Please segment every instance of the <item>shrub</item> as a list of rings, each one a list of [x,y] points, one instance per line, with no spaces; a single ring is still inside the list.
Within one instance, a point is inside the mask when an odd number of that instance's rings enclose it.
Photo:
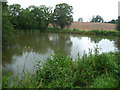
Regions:
[[[102,75],[94,80],[94,81],[91,86],[91,88],[114,88],[118,87],[118,82],[113,76],[102,74],[104,75]]]
[[[73,75],[73,73],[71,69],[73,67],[72,63],[73,65],[72,59],[68,57],[64,57],[60,55],[56,54],[52,56],[54,57],[52,58],[48,58],[45,63],[44,65],[40,66],[38,64],[37,68],[37,72],[36,70],[37,77],[36,78],[38,82],[38,86],[41,82],[43,84],[39,87],[53,87],[54,85],[55,89],[57,87],[71,87],[73,83],[72,77]]]
[[[62,56],[61,54],[57,53],[53,55],[52,56],[51,58],[47,58],[45,62],[41,66],[41,62],[39,60],[36,66],[36,73],[32,74],[24,74],[26,75],[22,78],[16,78],[14,79],[12,75],[6,76],[3,77],[3,87],[6,88],[17,87],[26,88],[30,87],[31,88],[36,88],[34,87],[41,88],[91,88],[89,87],[96,88],[119,88],[118,83],[120,83],[120,52],[115,52],[105,53],[99,54],[97,49],[95,49],[95,54],[93,54],[90,51],[88,55],[84,54],[83,57],[77,57],[79,58],[75,61],[73,61],[70,57]],[[12,85],[11,83],[12,81]]]

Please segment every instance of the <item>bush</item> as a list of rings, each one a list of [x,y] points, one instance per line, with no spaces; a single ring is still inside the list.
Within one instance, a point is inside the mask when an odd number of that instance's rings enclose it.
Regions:
[[[94,80],[94,81],[91,86],[91,88],[114,88],[118,87],[118,82],[113,76],[102,74],[104,75],[102,75]]]
[[[67,57],[64,57],[60,55],[56,54],[54,54],[52,59],[50,58],[47,59],[44,65],[41,66],[38,64],[36,73],[37,75],[36,79],[38,80],[38,85],[41,87],[55,87],[53,88],[60,87],[71,87],[73,83],[73,77],[72,79],[73,74],[72,70],[71,70],[73,66],[73,62],[71,58]],[[42,82],[42,85],[39,84]]]
[[[21,87],[26,88],[31,87],[36,88],[34,87],[41,88],[91,88],[89,87],[96,88],[117,88],[119,87],[118,83],[120,83],[120,52],[115,52],[105,53],[99,54],[97,49],[95,49],[95,54],[93,54],[90,51],[88,55],[84,54],[83,57],[77,57],[79,58],[75,61],[73,61],[70,57],[66,57],[61,55],[58,53],[57,53],[51,56],[53,57],[47,59],[44,64],[41,65],[41,63],[39,60],[36,66],[36,73],[32,74],[34,75],[27,74],[22,78],[21,79],[17,78],[14,80],[12,80],[13,79],[13,77],[9,76],[4,76],[3,81],[3,86],[4,88],[17,87]],[[13,83],[14,84],[10,84],[11,80]]]

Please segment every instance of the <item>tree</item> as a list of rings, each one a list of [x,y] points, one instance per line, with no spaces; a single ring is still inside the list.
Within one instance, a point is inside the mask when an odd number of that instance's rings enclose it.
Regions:
[[[89,22],[102,22],[103,24],[104,21],[102,17],[98,15],[96,16],[97,17],[93,16],[91,21]]]
[[[8,7],[9,13],[10,11],[11,21],[15,29],[17,29],[19,25],[19,20],[20,14],[22,10],[21,5],[17,4],[12,4],[14,5],[11,5]]]
[[[8,10],[8,7],[7,2],[2,2],[2,45],[3,47],[7,45],[10,40],[11,39],[12,39],[13,34],[14,36],[14,31],[13,26],[10,21],[11,21],[10,14]]]
[[[21,29],[26,29],[24,30],[31,29],[39,29],[40,31],[44,31],[48,26],[50,22],[51,12],[52,14],[52,8],[51,7],[47,7],[43,5],[36,7],[38,6],[32,6],[34,5],[30,6],[27,8],[22,10],[20,14],[20,25]]]
[[[19,29],[23,29],[28,30],[26,29],[31,29],[32,24],[31,23],[32,18],[31,20],[30,16],[30,12],[29,9],[23,9],[21,13],[20,14],[19,20],[20,20],[18,29],[19,27]]]
[[[116,24],[117,20],[112,19],[112,20],[107,23],[111,23]]]
[[[119,15],[117,22],[116,28],[119,32],[120,30],[120,17]]]
[[[57,4],[54,10],[53,17],[52,15],[53,20],[53,24],[57,24],[55,25],[62,27],[60,28],[65,28],[63,27],[67,26],[71,24],[72,21],[73,23],[73,19],[72,12],[73,14],[72,10],[73,10],[72,6],[67,5],[69,4],[63,3],[61,4]]]
[[[47,7],[43,5],[42,4],[39,8],[38,6],[39,11],[37,15],[39,16],[35,18],[37,18],[38,21],[39,19],[38,23],[39,25],[38,24],[39,27],[38,28],[42,30],[40,31],[44,31],[48,26],[50,22],[50,18],[52,13],[52,8],[51,7]]]
[[[38,7],[32,6],[28,8],[31,10],[31,14],[33,18],[35,25],[36,23],[36,28],[41,29],[39,30],[44,31],[48,26],[50,22],[50,19],[52,11],[52,7],[47,7],[43,5],[42,5]]]
[[[83,18],[79,18],[78,21],[79,22],[83,22]]]

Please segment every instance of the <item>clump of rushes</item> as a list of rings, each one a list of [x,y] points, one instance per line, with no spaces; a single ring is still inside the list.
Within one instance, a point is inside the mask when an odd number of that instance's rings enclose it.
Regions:
[[[36,73],[32,74],[27,74],[23,77],[26,79],[19,79],[17,80],[15,79],[13,84],[10,84],[11,80],[11,77],[9,76],[3,76],[3,88],[11,87],[32,88],[54,88],[120,88],[120,84],[119,86],[120,80],[120,52],[115,52],[105,53],[99,54],[98,49],[95,49],[95,53],[93,55],[91,51],[87,56],[86,54],[81,57],[79,56],[77,60],[73,60],[69,57],[62,56],[60,53],[54,53],[56,54],[52,55],[52,58],[47,58],[44,64],[42,66],[40,61],[39,60],[36,66]]]

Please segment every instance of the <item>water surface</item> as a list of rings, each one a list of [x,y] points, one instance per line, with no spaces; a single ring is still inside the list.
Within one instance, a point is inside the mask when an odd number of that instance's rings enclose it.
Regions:
[[[3,50],[3,73],[9,72],[13,72],[16,74],[22,73],[24,68],[25,70],[25,72],[34,72],[36,62],[39,60],[42,62],[43,62],[47,59],[46,58],[51,56],[52,53],[53,55],[58,48],[62,54],[66,56],[70,56],[74,60],[78,59],[77,58],[78,53],[81,57],[84,53],[88,53],[90,48],[91,49],[94,50],[95,47],[101,48],[99,50],[100,53],[109,52],[114,52],[119,50],[120,48],[120,42],[118,38],[119,37],[103,36],[82,36],[78,34],[74,34],[56,33],[21,33],[4,49]]]

